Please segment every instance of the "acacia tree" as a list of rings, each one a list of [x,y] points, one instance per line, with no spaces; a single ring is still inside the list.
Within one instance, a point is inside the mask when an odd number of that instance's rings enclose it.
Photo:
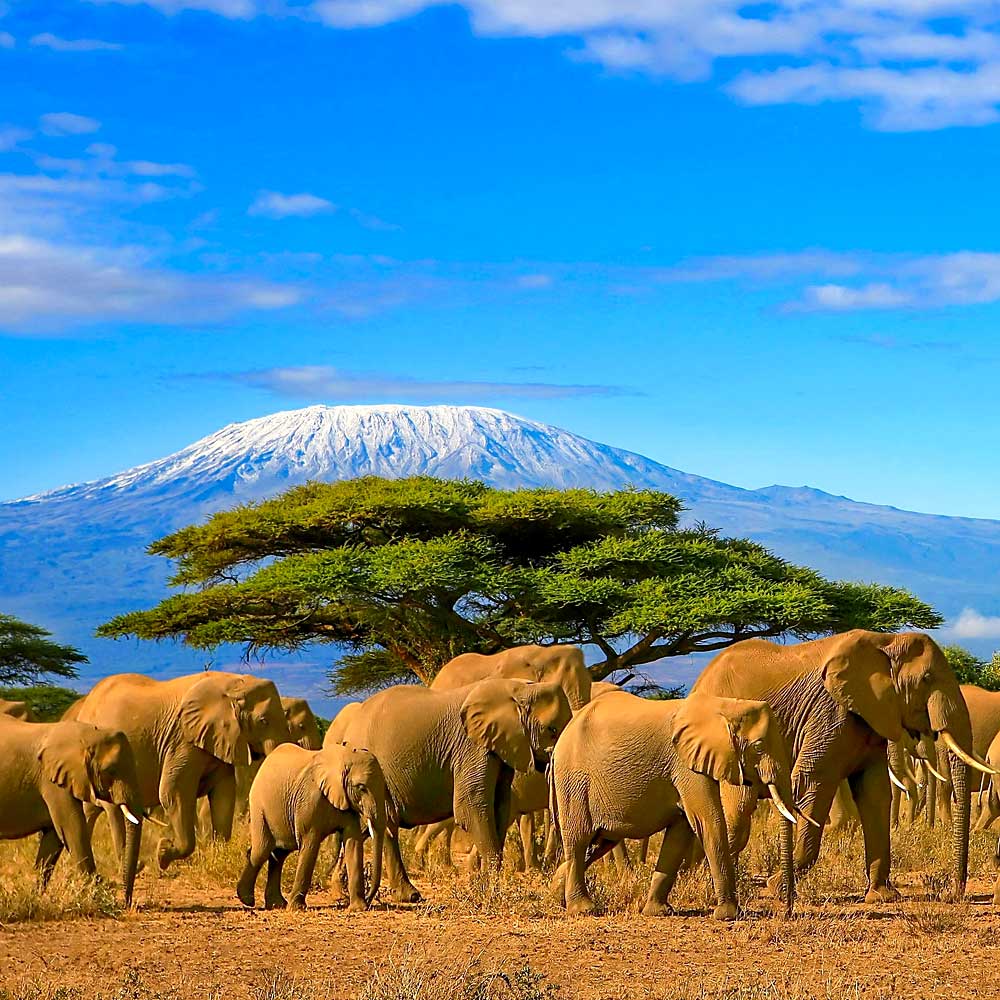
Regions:
[[[442,664],[461,651],[492,652],[520,642],[572,642],[597,647],[602,658],[590,667],[595,680],[671,656],[715,650],[750,637],[809,636],[858,627],[889,631],[908,626],[933,629],[942,619],[931,607],[904,591],[875,584],[832,583],[810,569],[789,564],[753,541],[721,537],[707,526],[679,529],[680,502],[668,493],[629,489],[604,493],[583,489],[496,490],[477,482],[369,477],[330,484],[310,483],[273,499],[220,513],[155,542],[148,551],[177,561],[172,584],[184,589],[149,610],[119,616],[98,629],[105,637],[178,638],[201,649],[235,641],[251,651],[298,648],[315,643],[337,644],[343,653],[333,671],[335,690],[347,694],[415,678],[428,683]]]
[[[76,665],[87,661],[87,657],[74,647],[51,642],[51,633],[43,628],[24,622],[13,616],[0,614],[0,685],[31,685],[42,675],[53,675],[65,678],[77,677]]]

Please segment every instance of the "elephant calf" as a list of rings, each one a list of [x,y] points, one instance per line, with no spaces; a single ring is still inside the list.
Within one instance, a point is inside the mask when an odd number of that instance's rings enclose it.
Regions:
[[[733,919],[737,914],[735,879],[718,783],[764,785],[787,821],[795,822],[791,804],[791,771],[787,744],[765,703],[697,695],[679,701],[651,701],[623,692],[602,695],[574,716],[553,751],[551,775],[555,819],[562,839],[565,859],[555,878],[570,913],[589,913],[595,909],[584,882],[585,868],[625,838],[643,838],[666,831],[642,913],[657,916],[672,912],[666,899],[695,836],[701,842],[709,863],[717,897],[716,918]],[[786,830],[782,856],[786,886],[791,887],[791,835]]]
[[[335,744],[313,752],[291,743],[278,747],[262,762],[249,793],[251,842],[246,865],[237,885],[237,895],[244,904],[253,907],[256,879],[265,861],[269,862],[264,902],[267,909],[286,907],[286,901],[281,892],[281,876],[285,857],[294,850],[300,850],[290,907],[304,910],[320,846],[332,833],[343,832],[346,846],[350,910],[367,909],[378,890],[381,877],[382,850],[386,824],[386,786],[381,768],[372,753]],[[364,889],[363,837],[366,829],[373,839],[373,863],[372,888],[366,897]]]
[[[2,755],[0,759],[0,839],[18,839],[41,833],[36,860],[44,887],[65,848],[80,871],[90,876],[96,873],[89,828],[84,813],[84,803],[103,804],[119,809],[130,822],[122,857],[122,874],[126,905],[130,905],[137,865],[143,810],[132,748],[123,733],[72,721],[44,724],[8,719],[2,723]]]

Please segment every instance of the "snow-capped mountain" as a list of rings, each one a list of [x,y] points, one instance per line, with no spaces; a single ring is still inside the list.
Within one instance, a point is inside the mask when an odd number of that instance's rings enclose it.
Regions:
[[[638,455],[498,410],[478,407],[381,405],[377,406],[312,406],[230,425],[171,455],[113,476],[0,504],[0,609],[45,625],[90,654],[89,677],[121,669],[165,670],[198,669],[206,657],[172,644],[113,643],[92,638],[93,627],[122,611],[153,604],[167,592],[168,564],[145,554],[145,547],[158,536],[237,503],[263,498],[310,479],[330,481],[370,474],[395,477],[424,474],[448,478],[476,478],[501,487],[548,485],[614,489],[628,484],[670,491],[687,502],[689,520],[702,519],[726,532],[756,538],[783,556],[840,578],[876,580],[906,586],[952,617],[967,605],[987,614],[1000,612],[1000,522],[919,514],[862,503],[805,488],[772,487],[750,491],[681,472]],[[316,653],[299,667],[285,661],[279,669],[301,674],[294,684],[315,687]]]

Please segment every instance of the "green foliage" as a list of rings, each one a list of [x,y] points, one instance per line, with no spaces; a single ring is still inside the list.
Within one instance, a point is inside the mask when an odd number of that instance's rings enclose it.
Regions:
[[[72,646],[58,644],[50,640],[51,633],[40,627],[26,623],[12,616],[0,614],[0,684],[13,685],[29,685],[46,674],[70,679],[77,676],[76,664],[87,662],[87,657]]]
[[[932,629],[942,622],[936,611],[904,591],[874,584],[833,583],[808,568],[791,565],[750,540],[724,538],[704,526],[679,530],[680,501],[665,492],[532,489],[504,491],[473,482],[452,482],[423,477],[393,481],[372,477],[330,484],[312,483],[265,502],[229,510],[157,541],[149,551],[177,561],[173,584],[186,588],[152,609],[123,615],[102,626],[98,634],[156,639],[176,637],[202,649],[233,641],[257,650],[327,643],[340,647],[334,676],[336,693],[351,694],[409,680],[429,681],[444,662],[463,651],[491,652],[525,641],[595,644],[605,658],[590,668],[597,679],[670,656],[709,651],[755,636],[807,636],[860,627],[891,631],[906,626]]]
[[[1000,691],[1000,652],[995,652],[991,661],[982,660],[963,647],[955,645],[942,647],[946,657],[960,683],[975,685],[990,691]]]
[[[30,706],[37,721],[48,722],[59,720],[70,706],[81,697],[79,692],[63,687],[47,685],[36,685],[25,687],[0,687],[0,699],[25,702]]]

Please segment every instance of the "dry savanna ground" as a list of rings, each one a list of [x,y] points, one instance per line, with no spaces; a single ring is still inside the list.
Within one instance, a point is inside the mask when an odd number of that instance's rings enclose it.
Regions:
[[[593,879],[601,916],[568,919],[550,897],[547,876],[515,873],[509,856],[498,888],[490,889],[480,875],[447,867],[435,856],[413,875],[427,902],[408,906],[378,904],[368,913],[348,914],[330,889],[317,884],[306,913],[247,911],[232,894],[246,848],[242,833],[229,844],[203,844],[194,858],[161,874],[148,866],[138,879],[136,911],[122,913],[113,887],[73,878],[63,862],[47,894],[38,895],[30,868],[34,843],[0,844],[0,1000],[395,1000],[761,1000],[849,998],[994,997],[1000,990],[1000,915],[991,908],[993,836],[974,833],[969,901],[956,906],[935,901],[949,860],[948,830],[902,827],[895,836],[896,880],[905,897],[901,903],[866,906],[861,901],[862,846],[858,833],[828,834],[819,865],[800,884],[796,916],[783,920],[762,882],[777,864],[776,827],[762,815],[738,879],[746,917],[728,925],[705,916],[708,881],[701,869],[682,876],[672,900],[679,915],[651,920],[637,914],[650,874],[644,865],[619,873],[603,862],[596,866]],[[103,835],[98,843],[101,866],[111,880],[115,867]],[[151,827],[144,852],[149,853],[157,832]],[[286,866],[286,878],[294,871],[294,855]]]

